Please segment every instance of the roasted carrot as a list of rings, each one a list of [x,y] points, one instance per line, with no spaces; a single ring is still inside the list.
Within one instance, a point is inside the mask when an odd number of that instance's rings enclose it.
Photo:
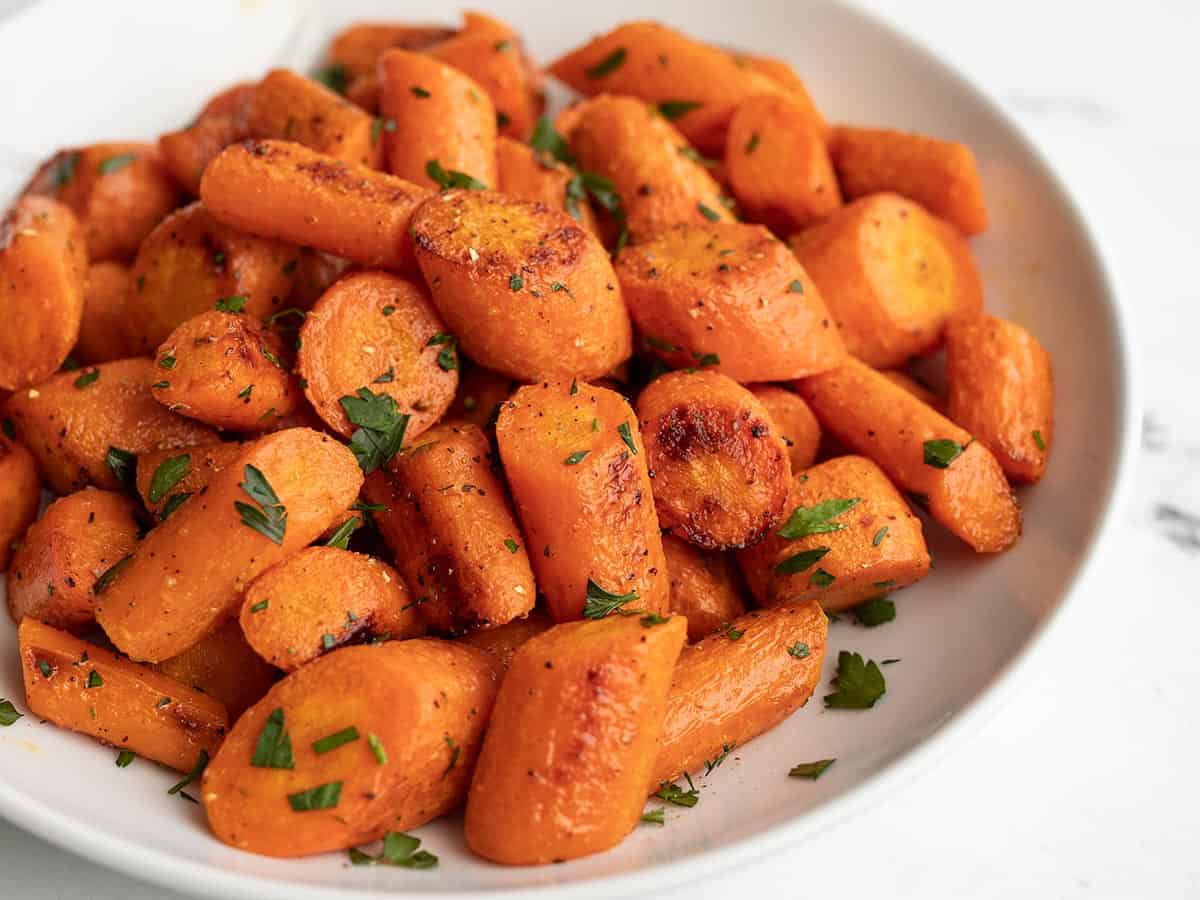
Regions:
[[[203,493],[213,475],[225,468],[237,458],[244,448],[241,444],[232,441],[211,443],[185,448],[147,451],[138,455],[136,474],[136,489],[145,507],[157,521],[165,519],[191,497]]]
[[[249,141],[226,148],[207,168],[199,192],[217,220],[249,233],[287,240],[331,253],[364,265],[406,270],[413,269],[412,246],[407,232],[412,211],[427,191],[412,183],[362,166],[353,166],[286,141]]]
[[[745,613],[746,609],[735,560],[731,554],[707,551],[667,533],[662,539],[670,582],[670,612],[687,618],[688,641],[695,642]]]
[[[71,354],[81,363],[99,363],[127,357],[137,352],[127,334],[129,312],[127,305],[131,282],[128,267],[118,261],[97,262],[88,267],[85,282],[83,310],[78,339]]]
[[[248,644],[237,621],[230,620],[182,653],[154,665],[155,670],[224,704],[231,721],[236,721],[247,708],[259,700],[279,677],[279,671],[260,658]]]
[[[763,405],[774,423],[786,446],[793,474],[810,467],[816,458],[821,438],[820,426],[812,412],[802,398],[792,391],[776,385],[758,383],[747,387]]]
[[[24,445],[4,434],[0,439],[0,572],[8,568],[12,552],[17,548],[28,527],[33,523],[37,515],[41,493],[41,483],[37,465],[33,456]]]
[[[994,456],[982,443],[881,374],[850,357],[837,369],[799,381],[798,388],[823,426],[850,449],[875,461],[899,488],[914,494],[928,504],[932,517],[979,552],[1000,552],[1013,544],[1021,532],[1021,511]]]
[[[207,104],[196,119],[187,127],[161,135],[158,140],[158,151],[164,165],[180,185],[192,196],[198,196],[201,178],[206,167],[224,148],[234,143],[251,137],[245,114],[257,85],[250,83],[239,83],[220,93]]]
[[[491,861],[512,865],[543,864],[592,854],[613,847],[635,827],[645,802],[644,785],[652,773],[673,670],[687,632],[684,620],[676,616],[651,626],[635,617],[612,616],[603,620],[560,624],[519,647],[501,686],[469,794],[465,820],[466,841],[473,851]]]
[[[555,381],[522,387],[502,407],[497,424],[497,441],[538,583],[552,617],[559,623],[579,618],[588,609],[588,601],[615,595],[628,608],[664,614],[669,606],[669,584],[647,468],[647,455],[633,410],[619,393],[577,382]]]
[[[18,636],[27,703],[32,713],[61,727],[82,733],[180,771],[188,772],[217,752],[228,727],[227,711],[218,700],[192,689],[167,676],[28,617],[21,622]]]

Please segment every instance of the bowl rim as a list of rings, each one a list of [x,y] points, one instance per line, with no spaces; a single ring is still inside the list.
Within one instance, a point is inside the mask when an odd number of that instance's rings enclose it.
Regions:
[[[1034,140],[1012,115],[950,62],[873,11],[851,0],[826,0],[866,26],[882,32],[954,84],[1009,131],[1028,156],[1079,236],[1103,287],[1101,298],[1111,317],[1116,341],[1119,395],[1114,397],[1118,438],[1114,451],[1113,476],[1106,486],[1105,509],[1090,534],[1069,583],[1020,648],[1001,666],[971,702],[928,734],[922,741],[839,795],[786,821],[718,848],[670,862],[645,865],[629,873],[595,876],[572,882],[509,888],[415,892],[397,886],[382,892],[367,888],[311,885],[225,870],[97,830],[18,790],[0,792],[0,814],[16,826],[92,862],[167,889],[224,900],[258,900],[265,896],[284,896],[296,900],[356,900],[383,895],[414,900],[434,896],[442,900],[524,900],[549,896],[568,898],[630,895],[668,884],[677,888],[795,844],[816,830],[841,823],[932,768],[951,747],[977,731],[1018,692],[1031,657],[1063,621],[1062,612],[1091,573],[1112,535],[1130,494],[1140,441],[1141,421],[1140,366],[1131,315],[1122,302],[1119,280],[1106,260],[1102,244],[1068,188]],[[14,12],[15,19],[32,5]]]

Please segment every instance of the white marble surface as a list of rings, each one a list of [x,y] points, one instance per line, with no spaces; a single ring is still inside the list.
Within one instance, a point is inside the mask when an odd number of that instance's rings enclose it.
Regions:
[[[1200,816],[1195,805],[1200,793],[1200,718],[1193,710],[1193,687],[1200,679],[1200,596],[1196,588],[1200,567],[1200,361],[1195,346],[1200,327],[1200,174],[1200,123],[1193,93],[1200,80],[1200,5],[1191,0],[1144,0],[1136,5],[1016,0],[988,5],[917,0],[871,0],[863,5],[898,24],[964,71],[1012,112],[1056,165],[1100,237],[1137,326],[1147,413],[1143,455],[1131,501],[1123,512],[1125,533],[1032,661],[1031,678],[999,714],[932,772],[896,792],[883,804],[782,855],[664,896],[714,897],[770,891],[773,896],[1009,897],[1015,892],[1057,897],[1185,897],[1200,894]],[[92,900],[170,900],[175,896],[99,868],[0,822],[0,896],[44,900],[88,895]]]

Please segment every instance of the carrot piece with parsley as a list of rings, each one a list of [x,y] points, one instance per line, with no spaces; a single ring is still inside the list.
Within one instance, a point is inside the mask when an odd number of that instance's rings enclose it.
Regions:
[[[863,456],[841,456],[804,470],[793,479],[786,521],[758,544],[737,554],[747,582],[761,606],[770,606],[804,600],[817,600],[827,611],[841,611],[915,583],[928,573],[931,562],[920,521],[878,465]]]
[[[132,358],[105,363],[77,371],[62,372],[32,388],[15,393],[7,403],[7,412],[23,442],[37,460],[45,482],[56,494],[66,494],[90,484],[111,491],[133,481],[135,456],[147,451],[189,447],[216,441],[213,429],[173,412],[153,399],[151,385],[169,373],[147,358]]]
[[[280,562],[258,576],[247,588],[239,614],[240,627],[253,650],[270,665],[289,672],[342,645],[372,637],[397,640],[421,636],[425,630],[409,590],[393,568],[373,557],[332,546],[313,546]]]
[[[839,127],[834,130],[830,143],[830,152],[844,192],[851,199],[882,192],[895,192],[911,199],[954,226],[965,236],[983,233],[989,223],[981,182],[972,150],[964,144],[895,130],[866,128]]]
[[[549,66],[550,73],[584,95],[604,93],[627,95],[655,106],[672,118],[689,142],[708,155],[720,155],[724,146],[726,128],[735,107],[751,96],[764,93],[781,93],[785,90],[771,78],[739,62],[734,54],[691,38],[661,24],[643,21],[623,24],[563,56]]]
[[[490,654],[450,641],[415,639],[365,646],[342,647],[287,675],[239,719],[206,769],[200,793],[211,830],[220,841],[242,850],[271,857],[298,857],[357,846],[396,832],[416,828],[458,807],[465,799],[503,669]]]
[[[133,550],[137,543],[140,529],[137,519],[135,501],[122,494],[87,488],[55,500],[28,531],[13,557],[6,584],[8,609],[15,624],[27,616],[57,628],[77,633],[93,625],[96,596],[93,589],[96,580]]]
[[[722,199],[721,188],[695,156],[694,151],[674,124],[634,97],[602,95],[582,103],[573,113],[571,126],[565,134],[581,171],[589,173],[610,214],[617,215],[617,225],[626,227],[631,243],[648,238],[663,227],[681,223],[732,222],[734,218]]]
[[[238,611],[246,587],[261,572],[312,542],[340,517],[355,500],[362,483],[362,473],[351,451],[332,438],[303,427],[273,433],[245,446],[238,459],[210,479],[202,496],[195,497],[154,528],[99,590],[96,617],[114,644],[135,659],[158,662],[186,650]]]
[[[248,101],[245,116],[248,133],[258,138],[291,141],[349,164],[380,168],[383,155],[383,144],[372,116],[317,81],[286,69],[275,69],[268,73],[256,86]]]
[[[151,386],[154,398],[173,411],[222,429],[253,432],[269,428],[275,420],[292,414],[299,405],[301,394],[295,379],[285,367],[288,354],[279,335],[267,329],[250,316],[239,313],[241,298],[228,298],[218,302],[218,307],[190,318],[172,331],[154,355],[164,376]],[[163,369],[163,360],[175,360],[170,370]]]
[[[481,428],[468,423],[445,422],[435,426],[394,457],[382,482],[373,475],[366,490],[372,501],[388,506],[388,511],[375,513],[375,520],[397,564],[416,594],[414,603],[420,616],[434,629],[451,633],[500,625],[529,614],[537,597],[529,553],[497,469],[491,445]]]
[[[1054,429],[1054,387],[1050,356],[1034,336],[1016,323],[986,314],[954,322],[947,330],[946,351],[949,417],[971,433],[993,452],[1010,480],[1036,484],[1044,473]]]
[[[633,608],[664,614],[669,606],[669,584],[647,466],[647,454],[633,410],[619,393],[576,381],[556,380],[522,387],[502,407],[497,424],[497,442],[537,579],[552,618],[561,623],[586,615],[589,602],[610,594]]]
[[[207,168],[199,192],[216,219],[246,233],[281,239],[334,254],[363,265],[408,271],[413,269],[412,246],[408,231],[412,211],[427,192],[411,182],[362,166],[349,164],[292,143],[281,141],[249,141],[227,147]]]
[[[511,865],[543,864],[595,854],[617,844],[636,826],[645,801],[644,785],[652,773],[673,670],[686,636],[686,623],[681,617],[661,618],[656,622],[637,616],[612,615],[600,620],[561,624],[527,641],[517,650],[501,686],[468,797],[465,821],[466,841],[473,851],[491,861]]]
[[[749,612],[729,622],[728,626],[681,650],[673,675],[657,756],[643,792],[652,794],[684,773],[695,772],[707,761],[711,765],[780,723],[808,701],[820,680],[829,621],[815,600]]]
[[[413,215],[412,230],[418,264],[439,311],[471,360],[523,381],[546,376],[594,378],[607,374],[630,357],[633,333],[609,255],[597,239],[565,211],[491,191],[455,190],[424,201]]]
[[[219,301],[234,297],[242,298],[241,311],[263,319],[282,309],[294,283],[294,268],[288,265],[299,253],[293,245],[240,230],[240,226],[227,224],[203,203],[195,202],[172,213],[153,230],[140,247],[131,272],[132,288],[127,301],[129,332],[134,349],[148,356],[181,324],[196,315],[213,309]],[[243,195],[238,201],[249,204],[249,195]]]
[[[179,190],[161,163],[155,145],[133,142],[97,144],[60,151],[42,165],[25,189],[25,194],[49,197],[69,207],[78,219],[89,260],[93,262],[111,259],[126,260],[133,256],[142,241],[179,203]]]
[[[182,772],[192,771],[200,760],[211,759],[224,739],[229,723],[227,712],[220,701],[115,653],[30,618],[23,619],[17,633],[28,708],[35,715],[58,726],[90,736]]]
[[[87,257],[78,220],[66,206],[43,197],[32,196],[19,200],[0,221],[0,318],[5,324],[0,334],[0,389],[14,390],[28,387],[50,377],[66,359],[78,337],[85,306]]]
[[[138,455],[135,486],[144,506],[156,521],[169,517],[189,498],[201,493],[213,476],[233,462],[244,448],[236,441],[206,443],[200,446],[148,451]]]
[[[700,367],[724,374],[740,382],[779,381],[824,371],[839,364],[846,353],[821,291],[786,246],[762,226],[733,223],[715,223],[703,225],[678,225],[659,232],[652,240],[625,248],[619,255],[615,266],[630,313],[654,355],[673,368]]]
[[[998,552],[1010,547],[1021,533],[1021,511],[998,462],[984,444],[883,375],[854,358],[848,358],[839,368],[798,381],[798,389],[825,429],[852,451],[875,461],[899,488],[917,496],[921,503],[927,503],[932,517],[978,552]]]
[[[408,417],[404,437],[410,442],[439,420],[454,398],[458,382],[457,337],[447,328],[422,283],[383,271],[359,271],[343,276],[322,295],[305,319],[300,331],[297,369],[305,383],[304,393],[328,427],[348,438],[356,429],[341,401],[362,389],[393,399],[399,413]]]
[[[462,71],[429,55],[391,48],[380,56],[377,65],[380,87],[380,114],[385,125],[383,138],[389,172],[423,187],[437,189],[459,187],[494,188],[497,184],[495,150],[497,131],[496,110],[485,89]]]
[[[725,169],[740,209],[748,219],[764,224],[785,235],[825,218],[842,204],[841,192],[822,136],[805,107],[788,95],[757,95],[740,105],[731,118],[724,154]]]
[[[502,136],[497,143],[498,191],[523,199],[541,202],[552,208],[565,210],[591,233],[598,234],[598,225],[581,176],[572,172],[566,165],[524,143]]]

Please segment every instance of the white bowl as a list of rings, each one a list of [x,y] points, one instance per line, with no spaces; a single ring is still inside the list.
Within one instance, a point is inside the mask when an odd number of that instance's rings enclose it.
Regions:
[[[974,242],[991,310],[1026,325],[1053,353],[1058,393],[1056,443],[1044,483],[1021,492],[1027,530],[1017,548],[997,558],[975,557],[934,525],[927,529],[938,567],[926,581],[897,595],[897,620],[870,631],[842,621],[832,627],[826,677],[840,648],[903,661],[887,667],[888,694],[876,708],[862,712],[824,711],[819,698],[774,731],[735,752],[711,777],[699,779],[702,799],[695,809],[667,808],[667,827],[643,826],[613,852],[539,869],[505,869],[470,856],[454,816],[421,829],[418,834],[442,862],[434,871],[349,868],[343,854],[298,861],[270,860],[231,850],[210,837],[199,808],[164,793],[176,776],[143,760],[116,770],[113,750],[27,717],[0,733],[0,812],[22,827],[102,863],[173,888],[220,897],[341,898],[373,894],[513,897],[622,895],[676,884],[783,847],[876,798],[902,774],[928,762],[987,713],[1068,595],[1095,550],[1130,467],[1139,419],[1132,387],[1132,338],[1091,236],[1060,183],[1020,131],[994,104],[921,48],[857,10],[837,5],[780,0],[700,5],[684,0],[658,0],[653,15],[704,38],[785,57],[796,66],[831,120],[894,126],[965,141],[977,153],[992,217],[992,229]],[[428,7],[413,2],[340,2],[336,11],[282,2],[181,4],[79,3],[43,3],[0,24],[0,59],[16,89],[1,96],[0,195],[17,190],[36,160],[65,143],[156,134],[189,119],[206,96],[236,78],[253,76],[273,64],[311,65],[334,26],[359,18],[425,20]],[[521,28],[537,58],[544,61],[618,22],[647,15],[637,0],[584,4],[545,0],[490,0],[486,7]],[[13,629],[0,627],[0,694],[24,706]],[[786,778],[791,764],[830,756],[838,762],[816,783]],[[50,45],[59,63],[43,64]]]

